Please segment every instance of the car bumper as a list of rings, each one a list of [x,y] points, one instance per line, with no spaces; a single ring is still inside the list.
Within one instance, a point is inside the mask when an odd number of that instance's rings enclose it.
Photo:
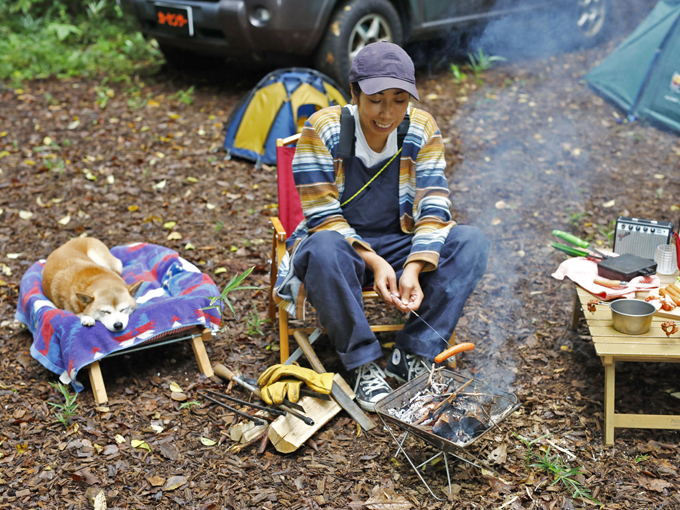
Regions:
[[[259,0],[255,2],[248,0],[193,1],[167,0],[157,2],[152,0],[120,0],[122,8],[135,16],[141,24],[144,33],[166,46],[173,46],[208,54],[230,56],[281,53],[297,55],[311,55],[320,37],[324,21],[329,15],[335,0],[312,1],[306,0]],[[168,34],[158,23],[155,8],[157,3],[173,6],[189,6],[192,10],[194,33],[193,37],[184,37]],[[265,23],[256,17],[257,8],[268,10],[269,20]]]

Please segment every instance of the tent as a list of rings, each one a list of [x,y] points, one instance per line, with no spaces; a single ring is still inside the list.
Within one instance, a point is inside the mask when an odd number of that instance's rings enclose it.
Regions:
[[[628,113],[628,120],[632,121],[638,117],[673,130],[680,132],[680,0],[660,0],[649,15],[625,41],[599,65],[584,77],[589,85],[606,98],[612,101]]]
[[[317,71],[305,68],[286,68],[277,70],[265,76],[235,108],[227,121],[224,145],[229,160],[231,156],[238,156],[255,162],[258,169],[262,163],[276,164],[276,139],[288,137],[300,132],[307,118],[320,109],[333,105],[343,106],[349,102],[346,96],[332,79]]]

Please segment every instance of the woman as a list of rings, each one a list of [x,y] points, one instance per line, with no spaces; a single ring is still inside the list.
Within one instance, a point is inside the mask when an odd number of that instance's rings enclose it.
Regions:
[[[451,337],[466,300],[485,271],[490,244],[477,228],[456,225],[451,219],[448,186],[444,174],[445,166],[444,149],[440,132],[431,114],[408,106],[411,97],[418,99],[413,63],[405,51],[396,44],[381,42],[368,45],[354,59],[349,76],[353,103],[343,114],[340,107],[329,107],[312,115],[303,129],[292,166],[305,218],[291,237],[292,260],[286,262],[277,282],[277,299],[290,302],[287,309],[293,313],[306,296],[317,311],[347,371],[361,407],[370,412],[391,390],[381,369],[375,362],[383,352],[363,313],[362,286],[372,283],[383,302],[403,312],[417,311],[423,321],[412,315],[397,336],[394,351],[387,364],[386,373],[405,383],[430,368],[433,358],[448,345],[424,323],[429,323],[443,338]]]

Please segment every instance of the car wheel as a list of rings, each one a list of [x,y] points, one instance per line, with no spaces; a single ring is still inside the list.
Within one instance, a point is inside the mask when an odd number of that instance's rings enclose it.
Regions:
[[[326,35],[320,44],[316,53],[315,64],[317,69],[331,77],[340,85],[349,90],[348,78],[351,62],[358,52],[365,46],[373,42],[382,41],[392,42],[401,46],[403,39],[402,28],[399,15],[393,5],[387,0],[351,0],[341,4],[331,18]]]
[[[576,39],[579,44],[589,46],[601,41],[605,34],[609,19],[609,0],[575,0],[572,10],[572,17],[576,26]]]

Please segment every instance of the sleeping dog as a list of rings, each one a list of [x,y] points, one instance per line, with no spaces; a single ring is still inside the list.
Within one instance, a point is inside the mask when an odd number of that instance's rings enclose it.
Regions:
[[[43,269],[42,283],[44,294],[59,308],[77,314],[83,326],[92,326],[99,320],[110,332],[122,332],[127,326],[130,314],[136,310],[137,306],[134,297],[142,281],[127,285],[121,276],[122,272],[122,262],[111,254],[108,248],[99,240],[92,238],[78,238],[69,241],[50,254]]]

